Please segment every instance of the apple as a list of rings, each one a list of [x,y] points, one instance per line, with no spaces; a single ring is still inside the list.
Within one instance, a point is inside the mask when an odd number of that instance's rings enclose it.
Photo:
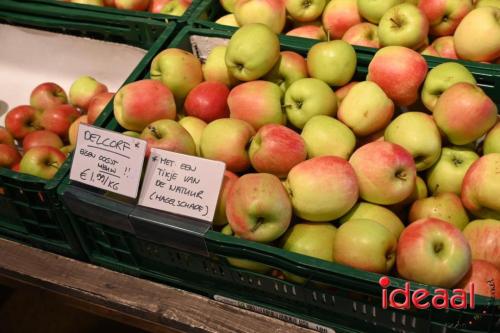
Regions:
[[[304,57],[297,53],[292,51],[282,51],[281,56],[279,60],[271,70],[262,78],[265,80],[270,81],[278,85],[285,92],[290,86],[294,82],[300,79],[308,77],[307,65]]]
[[[157,120],[164,119],[175,119],[176,115],[176,106],[173,94],[170,89],[157,80],[141,80],[124,85],[119,90],[114,97],[114,115],[118,123],[125,129],[140,132],[149,124]]]
[[[479,157],[473,150],[462,147],[443,147],[439,159],[427,172],[427,186],[432,194],[437,194],[445,192],[451,192],[457,195],[461,194],[462,183],[466,173],[470,167]]]
[[[187,10],[191,4],[193,2],[190,0],[171,0],[163,3],[163,6],[158,5],[152,9],[157,11],[153,11],[153,13],[159,13],[169,15],[178,16],[182,16]],[[151,4],[149,8],[151,9]]]
[[[387,228],[378,222],[368,219],[351,219],[338,228],[333,247],[334,261],[338,263],[358,269],[375,273],[386,274],[392,269],[396,259],[397,240],[393,233]]]
[[[399,217],[390,210],[382,206],[365,202],[358,202],[348,213],[340,218],[340,223],[343,224],[351,220],[365,219],[373,221],[379,223],[385,227],[392,232],[397,240],[405,227]]]
[[[103,0],[104,5],[108,7],[115,7],[115,0]]]
[[[145,127],[141,134],[140,138],[147,142],[146,157],[149,157],[151,148],[155,148],[174,152],[189,155],[196,155],[196,146],[193,139],[187,130],[174,120],[166,119],[162,119],[154,122]]]
[[[196,152],[198,156],[201,156],[200,149],[200,144],[201,138],[203,131],[207,125],[204,121],[200,119],[195,117],[188,116],[181,118],[178,122],[191,136],[196,146]]]
[[[418,172],[430,168],[439,159],[441,152],[441,136],[438,128],[431,116],[422,112],[405,112],[394,119],[386,128],[384,136],[385,141],[394,143],[400,145],[413,155],[416,166]]]
[[[50,82],[46,82],[39,85],[31,92],[30,99],[30,105],[34,107],[35,109],[43,111],[63,104],[67,104],[68,102],[67,96],[63,88],[55,83]]]
[[[358,7],[357,0],[330,0],[326,5],[323,12],[322,19],[323,26],[332,40],[333,39],[340,39],[345,33],[351,27],[362,22],[362,19],[358,11]]]
[[[396,258],[397,262],[396,264],[398,273],[404,279],[443,288],[452,288],[466,275],[470,268],[472,259],[471,253],[471,249],[466,239],[459,229],[450,223],[434,218],[425,218],[414,222],[404,229],[398,241]]]
[[[64,104],[48,110],[44,111],[41,117],[40,122],[41,126],[45,129],[53,132],[59,136],[64,139],[68,137],[68,131],[70,127],[72,122],[76,120],[81,114],[72,106],[68,104]]]
[[[231,74],[237,79],[244,81],[250,81],[258,79],[270,71],[279,59],[280,55],[280,43],[277,35],[265,25],[256,23],[243,26],[236,31],[231,38],[228,44],[225,56],[225,62]]]
[[[390,122],[394,112],[394,103],[376,83],[369,81],[363,81],[352,87],[342,101],[337,114],[339,120],[348,126],[356,136],[367,136],[385,128]]]
[[[104,6],[104,0],[69,0],[67,1],[73,3],[78,4],[89,5],[100,6]]]
[[[238,178],[238,176],[230,171],[225,170],[221,187],[218,198],[217,205],[215,211],[213,222],[214,225],[219,226],[227,225],[228,223],[226,212],[226,206],[228,194],[230,190],[235,183]]]
[[[449,192],[443,192],[434,196],[417,200],[412,205],[409,212],[409,222],[413,222],[425,218],[436,218],[450,223],[456,226],[458,229],[463,230],[469,222],[468,216],[461,202],[460,197],[453,193]]]
[[[473,290],[475,294],[495,299],[500,299],[500,288],[497,287],[500,285],[500,270],[492,264],[483,260],[472,260],[471,268],[461,281],[454,288],[460,288],[465,290],[469,293],[471,293],[470,286],[471,282],[474,285]]]
[[[342,86],[350,82],[356,70],[357,61],[355,49],[347,42],[340,40],[333,40],[335,41],[320,42],[312,46],[309,50],[307,56],[307,61],[308,71],[311,77],[322,80],[332,86]]]
[[[15,144],[14,138],[12,135],[6,128],[2,127],[0,127],[0,144],[16,145]]]
[[[15,172],[20,172],[20,164],[18,161],[17,163],[13,164],[10,169]]]
[[[150,71],[151,79],[158,80],[168,87],[173,94],[178,105],[182,102],[189,92],[193,88],[203,81],[202,65],[199,59],[190,52],[176,48],[169,48],[157,54],[152,61]]]
[[[341,122],[329,116],[323,115],[317,115],[308,120],[302,130],[301,135],[305,143],[308,158],[312,158],[320,156],[336,156],[347,160],[354,150],[356,143],[356,138],[353,132],[345,125]]]
[[[20,162],[20,172],[39,177],[48,180],[52,178],[57,172],[67,157],[59,149],[49,146],[40,146],[38,147],[34,147],[25,153]]]
[[[104,109],[108,104],[114,96],[114,93],[108,92],[104,92],[106,93],[102,93],[95,96],[90,100],[89,105],[87,110],[88,122],[90,125],[94,124],[97,119]]]
[[[215,23],[228,26],[238,27],[240,26],[238,23],[234,14],[228,14],[226,15],[225,15],[216,20]]]
[[[257,130],[267,124],[284,124],[286,121],[286,117],[283,112],[281,105],[282,91],[279,86],[269,81],[257,80],[243,83],[233,88],[229,94],[227,101],[229,108],[231,118],[243,120],[251,125]]]
[[[229,224],[237,237],[245,239],[260,242],[270,242],[275,240],[285,233],[291,221],[292,213],[292,207],[286,191],[279,179],[274,175],[263,173],[250,173],[242,176],[235,182],[229,191],[226,203],[226,213]]]
[[[381,20],[384,14],[391,8],[404,2],[404,0],[358,0],[357,3],[359,10],[360,15],[368,21],[377,25]]]
[[[384,14],[380,20],[378,30],[379,41],[381,46],[402,46],[414,49],[417,49],[425,45],[429,29],[429,22],[423,12],[417,6],[407,3],[402,3],[391,8]]]
[[[71,152],[72,153],[74,151],[75,147],[74,145],[68,145],[61,147],[60,150],[67,158]]]
[[[125,131],[121,134],[131,137],[136,138],[140,138],[140,133],[133,131]]]
[[[500,30],[500,23],[498,19],[500,15],[500,8],[491,7],[487,6],[474,9],[461,21],[456,30],[454,35],[455,47],[457,53],[460,58],[465,60],[480,61],[493,61],[500,56]]]
[[[464,82],[460,82],[451,86],[442,93],[437,102],[433,110],[433,115],[435,122],[451,143],[457,145],[464,145],[475,141],[488,132],[495,124],[497,120],[497,108],[495,104],[480,88],[473,84]]]
[[[280,246],[285,250],[320,259],[331,262],[333,262],[335,236],[338,229],[329,223],[324,223],[308,222],[306,223],[298,223],[289,228],[280,241]],[[303,284],[307,281],[305,279],[290,273],[284,272],[286,278],[294,282]]]
[[[500,236],[500,220],[488,219],[476,220],[470,222],[463,231],[463,233],[471,248],[472,254],[472,259],[477,260],[484,260],[494,265],[498,269],[500,269],[500,248],[499,244]]]
[[[310,22],[315,20],[320,17],[324,9],[326,4],[326,0],[306,0],[308,1],[300,0],[284,0],[287,13],[290,15],[292,19],[298,22]]]
[[[321,115],[336,116],[338,102],[334,92],[326,83],[319,79],[311,78],[303,78],[292,83],[285,93],[284,100],[284,107],[288,119],[291,124],[301,130],[311,118],[317,115]]]
[[[188,94],[184,102],[184,110],[187,115],[190,116],[196,117],[208,123],[216,119],[225,118],[229,117],[229,110],[227,100],[230,90],[225,84],[215,81],[205,81],[193,88]]]
[[[209,159],[223,161],[226,165],[226,169],[236,173],[242,172],[250,167],[250,160],[246,149],[251,139],[255,134],[254,128],[249,124],[243,120],[226,118],[213,121],[207,125],[202,134],[200,142],[200,148],[201,156]]]
[[[0,168],[11,168],[21,160],[21,156],[17,149],[12,145],[3,143],[0,143]]]
[[[260,128],[252,140],[248,151],[251,163],[254,169],[258,172],[272,174],[280,178],[286,178],[290,170],[296,165],[304,161],[307,157],[307,153],[305,143],[301,136],[292,130],[282,125],[269,124]]]
[[[454,62],[445,62],[437,66],[430,70],[424,82],[421,95],[422,101],[428,110],[432,111],[442,93],[454,84],[460,82],[467,82],[472,84],[476,84],[476,80],[470,71],[464,65]]]
[[[69,99],[70,103],[74,106],[82,109],[87,110],[90,101],[94,96],[104,92],[109,91],[107,87],[92,77],[88,76],[81,76],[73,82],[70,88],[69,93]]]
[[[240,26],[244,26],[248,24],[253,24],[258,23],[263,24],[270,28],[273,32],[277,34],[281,32],[285,26],[286,18],[285,0],[236,0],[234,7],[234,14],[239,25]]]
[[[440,55],[434,48],[431,43],[431,45],[427,46],[424,50],[420,52],[423,55],[438,57],[442,57]]]
[[[486,154],[496,153],[500,153],[500,122],[497,122],[497,123],[487,134],[484,140],[483,147],[483,153]],[[1,131],[0,133],[0,138],[1,136]]]
[[[152,13],[161,13],[162,9],[169,3],[173,1],[174,0],[150,0],[149,3],[149,5],[147,11],[151,12]]]
[[[467,171],[463,179],[461,196],[463,204],[467,210],[475,216],[482,218],[491,218],[500,220],[500,201],[498,196],[500,192],[500,174],[499,170],[500,162],[500,153],[491,153],[483,156],[474,162]]]
[[[338,105],[340,106],[344,98],[346,97],[349,92],[359,81],[351,81],[351,82],[335,90],[335,93],[337,97],[338,101]]]
[[[5,126],[8,131],[14,138],[19,140],[22,139],[29,133],[40,129],[39,118],[39,113],[32,106],[26,105],[22,105],[16,107],[12,109],[6,114],[5,119]]]
[[[358,181],[361,198],[366,201],[377,204],[387,205],[399,203],[411,195],[414,189],[416,176],[416,167],[412,156],[409,152],[399,145],[388,142],[380,141],[376,141],[367,144],[357,149],[352,155],[349,161],[355,171]]]
[[[486,7],[488,6],[493,7],[500,8],[500,0],[475,0],[475,8]]]
[[[228,12],[233,13],[234,11],[235,3],[238,1],[236,0],[219,0],[220,3],[223,8]]]
[[[367,80],[377,83],[387,95],[391,99],[397,104],[401,106],[407,106],[412,104],[417,100],[420,87],[426,78],[428,67],[426,62],[422,55],[408,48],[397,46],[389,46],[381,49],[376,52],[368,67],[368,71]]]
[[[350,164],[344,159],[334,156],[319,156],[300,163],[290,170],[285,185],[289,193],[295,215],[303,219],[314,222],[321,222],[330,221],[338,218],[345,214],[354,206],[358,198],[358,186],[355,173]]]
[[[362,46],[366,47],[379,48],[380,46],[377,26],[371,23],[367,22],[363,22],[355,25],[351,27],[346,31],[342,37],[342,39],[352,45]]]
[[[453,36],[443,36],[434,40],[431,45],[437,53],[439,57],[447,58],[452,59],[458,59],[458,55],[456,54],[455,45],[455,44]]]
[[[37,130],[26,135],[22,142],[23,151],[26,152],[34,147],[41,146],[50,146],[54,147],[58,149],[62,148],[64,146],[63,142],[59,136],[53,132],[46,130]]]
[[[417,200],[422,199],[428,197],[428,190],[425,182],[421,177],[417,176],[415,182],[415,186],[413,191],[411,195],[404,200],[398,204],[392,205],[389,208],[393,211],[397,213],[404,209],[408,208],[407,206],[412,204]],[[407,212],[406,210],[405,215]]]
[[[472,0],[420,0],[418,7],[422,10],[429,20],[430,26],[430,35],[435,36],[445,36],[452,35],[460,22],[473,8]]]
[[[76,146],[78,134],[79,126],[81,123],[86,124],[88,124],[88,116],[86,115],[82,115],[74,121],[72,123],[68,131],[68,137],[70,145],[74,145]]]
[[[293,29],[287,32],[286,35],[288,36],[292,36],[305,38],[316,39],[321,41],[325,41],[327,40],[327,36],[322,26],[312,25],[305,25]]]
[[[238,81],[230,72],[227,67],[225,61],[225,57],[227,46],[223,45],[218,45],[211,50],[205,62],[202,66],[203,77],[205,81],[217,81],[223,83],[229,87],[236,85]]]
[[[150,0],[114,0],[115,7],[118,9],[134,10],[139,11],[143,11],[147,10],[149,3]]]

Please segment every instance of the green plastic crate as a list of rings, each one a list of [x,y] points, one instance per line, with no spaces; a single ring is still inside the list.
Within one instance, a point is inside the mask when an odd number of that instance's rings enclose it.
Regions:
[[[17,173],[5,168],[0,168],[0,236],[12,239],[64,255],[81,258],[85,258],[85,254],[82,250],[79,242],[57,195],[57,187],[69,171],[71,158],[69,157],[52,180],[46,180],[25,174]],[[122,22],[116,22],[114,16],[102,15],[98,19],[78,10],[57,10],[38,4],[18,3],[5,0],[0,2],[0,23],[24,26],[42,30],[51,31],[109,41],[122,42],[144,48],[150,48],[156,39],[160,44],[171,36],[176,28],[174,23],[167,25],[160,22],[149,22],[136,18]],[[109,111],[103,113],[95,123],[102,126],[110,115]],[[126,82],[135,81],[136,77],[130,76]],[[160,38],[154,38],[161,33]]]
[[[134,17],[142,19],[153,19],[159,21],[167,22],[186,23],[194,13],[196,7],[200,4],[201,0],[193,0],[191,6],[185,11],[183,15],[179,16],[172,15],[151,13],[147,11],[125,10],[119,9],[112,7],[105,7],[83,4],[71,3],[60,0],[15,0],[21,2],[41,3],[49,5],[55,8],[68,9],[81,9],[93,14],[110,14],[123,16],[123,19],[127,19],[130,17]]]
[[[136,206],[134,200],[121,200],[116,196],[70,181],[66,178],[57,191],[73,216],[71,220],[83,247],[91,262],[122,272],[174,285],[210,296],[223,296],[256,305],[332,328],[339,332],[468,332],[464,325],[479,332],[498,332],[500,303],[477,295],[475,310],[460,311],[452,310],[446,311],[432,310],[410,311],[385,310],[381,309],[381,290],[378,284],[380,275],[359,270],[290,252],[274,247],[231,237],[212,230],[203,233],[196,222],[184,217]],[[235,257],[253,260],[305,277],[307,281],[303,286],[269,276],[230,266],[225,257]],[[188,26],[181,30],[173,41],[151,49],[148,55],[149,59],[168,46],[191,50],[190,37],[194,35],[213,37],[230,38],[232,32],[196,28]],[[298,43],[281,35],[281,48],[305,54],[312,44],[308,42]],[[366,76],[370,56],[358,52],[357,80]],[[124,131],[113,118],[105,128],[115,131]],[[139,77],[148,78],[149,63],[144,63]],[[404,281],[391,277],[392,286],[403,287]],[[412,282],[412,290],[425,286]]]
[[[460,63],[467,67],[475,76],[479,84],[484,88],[491,90],[490,95],[498,106],[500,106],[500,65],[494,64],[485,64],[469,61],[448,59],[426,55],[424,56],[430,67],[434,67],[442,63],[452,61]],[[224,26],[214,22],[223,15],[228,14],[220,4],[220,0],[202,0],[195,9],[193,14],[189,21],[190,24],[196,27],[222,30],[229,30],[233,31],[237,29],[236,27]],[[357,52],[362,52],[368,54],[374,55],[378,49],[358,46],[354,46]],[[304,43],[317,42],[310,39],[299,37],[289,37],[297,43]]]

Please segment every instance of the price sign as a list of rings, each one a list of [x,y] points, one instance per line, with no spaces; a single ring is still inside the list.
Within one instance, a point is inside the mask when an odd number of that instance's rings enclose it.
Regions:
[[[139,184],[144,160],[146,146],[146,142],[142,140],[99,128],[84,124],[80,124],[77,141],[70,174],[70,179],[78,182],[133,198],[137,197]]]
[[[225,168],[224,163],[176,153],[158,149],[152,149],[147,166],[146,173],[139,200],[139,205],[195,218],[211,222],[213,219]]]

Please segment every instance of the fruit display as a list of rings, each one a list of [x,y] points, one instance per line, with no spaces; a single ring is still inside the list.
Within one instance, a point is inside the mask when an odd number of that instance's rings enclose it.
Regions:
[[[353,45],[372,48],[381,48],[389,46],[404,46],[415,50],[425,55],[446,58],[496,64],[500,59],[500,25],[498,21],[500,6],[497,0],[334,0],[218,0],[222,8],[215,18],[216,24],[239,27],[252,23],[263,23],[275,32],[298,37],[326,40],[343,40]]]
[[[191,5],[193,0],[62,0],[71,3],[96,6],[117,8],[123,10],[146,11],[151,13],[172,15],[173,16],[182,16]]]
[[[108,92],[106,85],[89,76],[81,76],[72,83],[68,95],[58,84],[51,82],[41,83],[32,90],[29,100],[30,105],[22,105],[15,107],[8,111],[5,117],[5,127],[0,127],[0,167],[9,168],[14,171],[48,180],[53,178],[68,156],[75,148],[79,123],[93,124],[97,118],[115,94]]]

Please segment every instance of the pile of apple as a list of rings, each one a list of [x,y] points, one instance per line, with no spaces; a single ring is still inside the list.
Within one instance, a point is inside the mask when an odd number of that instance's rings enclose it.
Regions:
[[[93,124],[113,96],[108,90],[106,86],[89,76],[82,76],[73,82],[69,91],[69,100],[65,91],[56,83],[48,82],[40,84],[30,94],[30,105],[22,105],[12,108],[5,116],[5,128],[0,126],[0,167],[9,168],[15,171],[47,179],[51,179],[57,172],[69,153],[73,151],[76,143],[79,123]]]
[[[275,32],[289,35],[323,40],[330,39],[341,39],[355,45],[376,48],[388,46],[404,46],[417,50],[423,54],[447,58],[496,63],[500,60],[500,0],[324,0],[220,0],[221,5],[230,13],[223,16],[215,22],[225,25],[240,26],[251,23],[259,23],[266,24]]]
[[[492,278],[500,287],[500,125],[495,104],[476,84],[474,76],[461,63],[443,63],[430,71],[422,55],[409,48],[394,46],[379,49],[369,66],[366,81],[352,82],[358,60],[354,48],[342,40],[319,42],[308,51],[307,58],[293,51],[281,51],[278,36],[264,24],[249,24],[238,29],[226,45],[213,46],[204,63],[190,52],[176,48],[166,48],[153,59],[150,70],[151,78],[127,84],[118,91],[114,100],[114,115],[127,134],[147,140],[148,151],[153,147],[225,162],[226,170],[214,220],[214,228],[235,237],[282,247],[287,250],[372,272],[397,275],[405,279],[442,287],[452,287],[474,281],[477,293],[490,295],[490,288],[484,277]],[[262,272],[270,271],[270,267],[251,261],[230,257],[230,264]],[[301,282],[301,278],[285,273],[286,278]],[[401,112],[404,106],[413,111]]]
[[[182,16],[191,5],[193,0],[64,0],[67,2],[105,7],[113,7],[118,9],[142,11],[147,11],[153,13],[158,13],[176,16]]]

